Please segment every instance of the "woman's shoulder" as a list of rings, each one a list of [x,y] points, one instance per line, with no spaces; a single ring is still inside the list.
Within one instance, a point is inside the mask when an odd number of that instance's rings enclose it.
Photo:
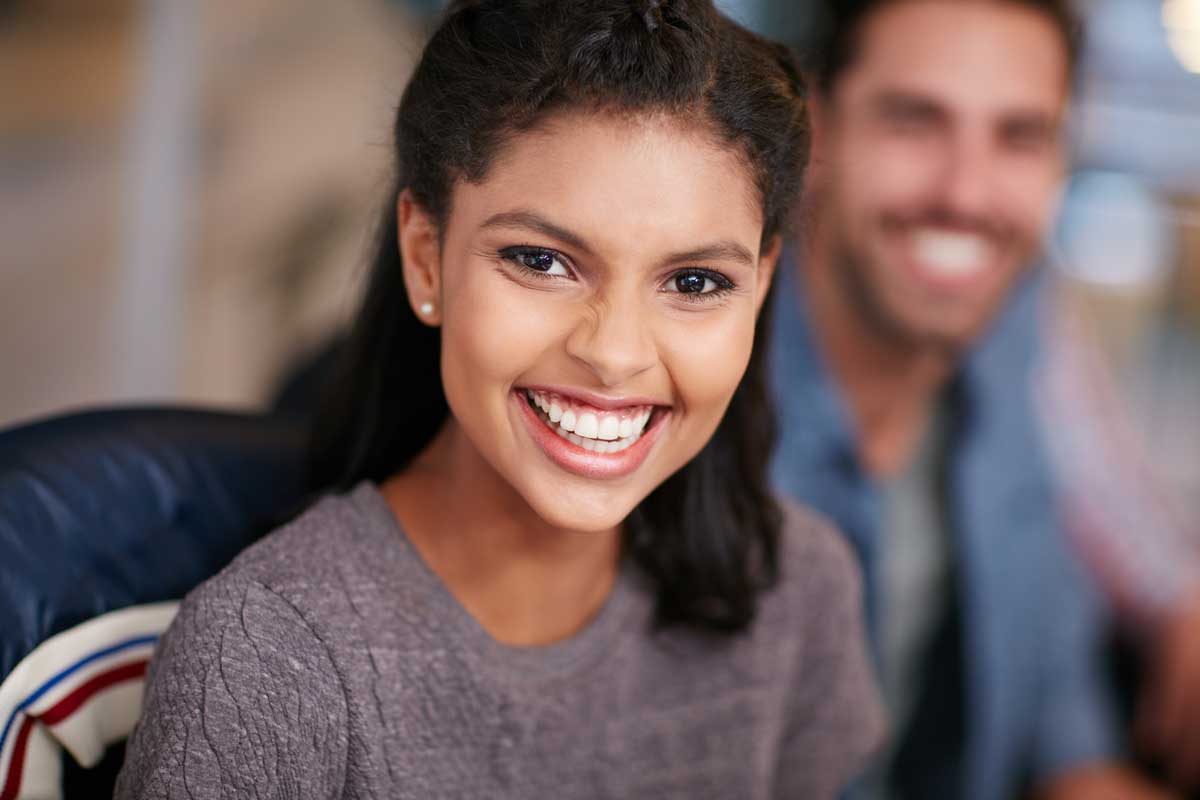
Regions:
[[[812,510],[782,499],[784,518],[780,555],[780,582],[767,606],[766,635],[785,652],[787,727],[781,749],[779,787],[787,796],[833,796],[861,767],[883,739],[886,727],[885,714],[868,653],[860,568],[850,544],[831,522]]]
[[[812,509],[781,498],[779,504],[783,512],[778,551],[778,576],[774,585],[762,595],[755,625],[755,640],[767,642],[807,642],[806,649],[815,642],[829,641],[845,633],[847,626],[862,628],[863,619],[863,583],[859,564],[847,540],[829,520]],[[841,627],[840,633],[831,629]]]
[[[364,497],[371,488],[365,484],[349,494],[325,494],[293,519],[270,532],[240,553],[224,571],[260,579],[283,580],[296,575],[311,575],[314,569],[318,571],[373,543],[375,538],[371,534],[380,522],[364,510]]]
[[[338,661],[345,659],[345,639],[338,637],[336,595],[319,591],[329,568],[321,563],[345,536],[338,532],[352,523],[344,499],[336,498],[320,501],[294,521],[268,535],[238,556],[230,565],[187,595],[170,627],[158,643],[148,674],[143,715],[130,741],[116,797],[160,796],[170,786],[184,794],[180,758],[187,755],[187,788],[202,796],[217,796],[223,787],[237,796],[251,796],[261,784],[262,753],[269,753],[280,778],[303,787],[287,793],[318,797],[340,796],[348,744],[349,702]],[[304,570],[312,572],[307,584],[300,579]]]
[[[386,509],[377,508],[371,501],[383,502],[374,487],[364,484],[348,494],[323,496],[291,521],[272,531],[244,550],[217,574],[191,592],[185,600],[184,606],[215,597],[236,598],[263,591],[285,598],[299,609],[311,602],[320,605],[333,589],[340,591],[360,580],[364,572],[378,567],[387,552],[388,520],[382,515]]]
[[[862,590],[862,581],[860,565],[847,539],[830,520],[815,510],[787,498],[777,498],[783,513],[779,549],[780,581],[785,593],[799,593],[807,598],[860,597]]]

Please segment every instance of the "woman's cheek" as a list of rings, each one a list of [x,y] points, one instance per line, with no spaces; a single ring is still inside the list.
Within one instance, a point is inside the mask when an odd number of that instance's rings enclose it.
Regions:
[[[699,319],[683,320],[661,333],[660,348],[665,365],[672,377],[687,415],[697,422],[703,421],[709,430],[714,430],[747,368],[753,343],[755,318],[749,302],[746,309],[719,309],[693,315]]]
[[[447,334],[457,343],[455,349],[482,374],[507,383],[517,380],[522,374],[537,364],[539,358],[560,335],[562,302],[552,293],[521,287],[489,270],[492,274],[467,282],[457,288],[452,301],[462,312],[462,320],[448,304]]]

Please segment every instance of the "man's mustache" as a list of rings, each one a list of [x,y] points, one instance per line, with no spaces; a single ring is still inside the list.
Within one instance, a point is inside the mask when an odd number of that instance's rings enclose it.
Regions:
[[[933,227],[946,229],[961,233],[967,233],[998,241],[1013,238],[1016,234],[1016,227],[1002,220],[982,215],[966,215],[943,207],[933,206],[916,213],[883,213],[882,218],[885,227],[894,228]]]

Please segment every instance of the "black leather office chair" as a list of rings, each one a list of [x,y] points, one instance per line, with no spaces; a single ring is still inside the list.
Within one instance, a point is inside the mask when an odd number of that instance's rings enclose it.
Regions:
[[[77,413],[0,431],[0,800],[45,796],[110,797],[123,742],[140,712],[142,677],[157,637],[172,620],[178,599],[229,562],[243,547],[300,510],[304,504],[302,467],[303,425],[289,419],[183,409],[123,409]]]

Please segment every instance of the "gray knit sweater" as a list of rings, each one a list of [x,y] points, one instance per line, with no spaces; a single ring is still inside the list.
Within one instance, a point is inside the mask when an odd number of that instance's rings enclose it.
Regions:
[[[634,567],[625,568],[604,607],[580,634],[549,647],[515,648],[497,642],[461,607],[411,546],[376,487],[365,483],[348,496],[326,498],[296,521],[265,538],[188,596],[152,662],[143,717],[130,742],[116,798],[623,798],[830,798],[855,774],[882,734],[881,710],[865,654],[858,573],[842,539],[813,517],[789,508],[783,547],[783,581],[764,598],[753,630],[734,639],[680,630],[650,633],[651,593]]]

